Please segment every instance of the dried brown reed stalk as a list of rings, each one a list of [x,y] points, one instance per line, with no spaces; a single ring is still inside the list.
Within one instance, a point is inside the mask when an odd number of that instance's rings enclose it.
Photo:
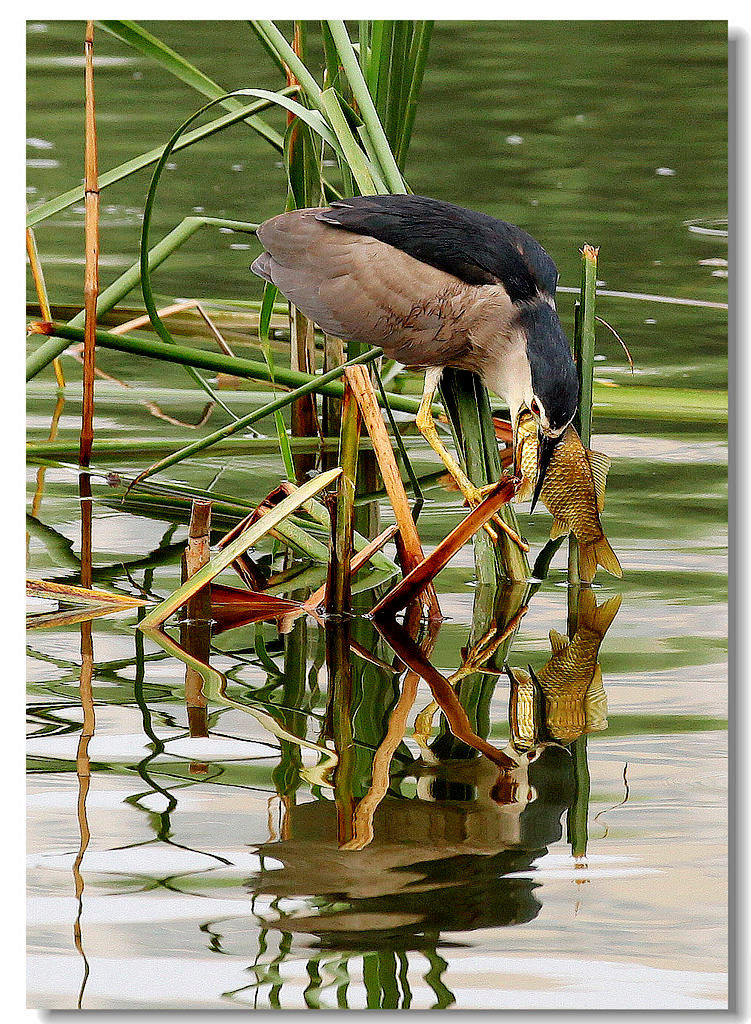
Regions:
[[[368,371],[363,366],[354,366],[345,369],[345,377],[356,397],[367,431],[370,436],[385,488],[398,525],[401,541],[397,548],[402,557],[404,574],[409,574],[425,559],[419,535],[412,514],[388,433]],[[435,589],[431,582],[419,595],[430,618],[441,618],[441,611]]]
[[[372,612],[373,616],[386,616],[395,614],[420,594],[448,562],[479,529],[492,518],[499,509],[511,499],[517,487],[513,480],[501,480],[493,489],[484,500],[449,533],[437,546],[430,555],[421,562],[375,606]]]

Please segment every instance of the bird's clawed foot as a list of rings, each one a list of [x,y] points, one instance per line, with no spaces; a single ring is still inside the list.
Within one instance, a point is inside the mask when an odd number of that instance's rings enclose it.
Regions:
[[[498,541],[499,535],[496,528],[498,528],[504,533],[525,552],[530,550],[529,546],[503,519],[500,513],[496,513],[492,518],[490,523],[486,523],[484,528],[494,543]],[[485,485],[480,487],[471,484],[464,486],[457,480],[461,491],[470,507],[474,508],[481,504],[489,494],[493,492],[498,485],[494,484]]]

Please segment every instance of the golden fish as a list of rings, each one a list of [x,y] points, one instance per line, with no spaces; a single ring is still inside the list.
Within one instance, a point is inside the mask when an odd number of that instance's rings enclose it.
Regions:
[[[530,674],[520,669],[508,669],[512,686],[509,710],[511,732],[515,746],[526,751],[548,738],[561,743],[569,743],[583,734],[607,729],[607,702],[600,668],[597,661],[601,643],[621,604],[621,595],[615,596],[598,607],[592,590],[582,590],[579,600],[577,631],[571,640],[554,630],[550,631],[551,657],[538,674]]]
[[[604,506],[605,485],[610,463],[608,456],[584,448],[575,429],[569,424],[555,448],[540,491],[540,498],[554,517],[550,535],[551,540],[572,531],[579,544],[579,568],[581,580],[591,582],[595,575],[598,564],[617,577],[622,577],[622,570],[618,559],[604,534],[599,516]],[[523,482],[515,498],[516,502],[528,499],[532,494],[537,473],[537,427],[532,415],[524,413],[520,419],[517,431],[517,467],[523,478]]]

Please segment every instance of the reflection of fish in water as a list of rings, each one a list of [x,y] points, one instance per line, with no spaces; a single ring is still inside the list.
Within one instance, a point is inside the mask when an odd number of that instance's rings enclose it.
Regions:
[[[571,640],[554,630],[549,631],[552,655],[539,674],[529,674],[519,669],[508,669],[512,685],[510,704],[510,722],[513,741],[517,749],[530,749],[547,738],[566,744],[586,733],[607,729],[607,702],[600,668],[597,662],[600,645],[621,604],[621,595],[615,596],[598,607],[592,590],[584,590],[580,593],[576,634]]]
[[[584,448],[575,428],[568,426],[556,446],[540,492],[540,498],[554,517],[550,535],[552,540],[571,531],[579,543],[579,562],[581,579],[590,583],[599,564],[616,577],[622,577],[621,566],[603,531],[599,516],[604,506],[605,486],[610,460],[607,456]],[[537,427],[532,415],[522,414],[517,431],[517,466],[524,479],[515,501],[522,501],[531,497],[537,472]]]

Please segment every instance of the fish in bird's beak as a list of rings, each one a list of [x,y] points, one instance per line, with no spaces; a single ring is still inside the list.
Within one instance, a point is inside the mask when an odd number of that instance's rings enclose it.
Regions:
[[[554,451],[561,438],[560,437],[551,437],[545,434],[538,427],[537,464],[537,470],[535,486],[531,502],[530,513],[534,510],[542,488],[545,476],[549,467]]]

